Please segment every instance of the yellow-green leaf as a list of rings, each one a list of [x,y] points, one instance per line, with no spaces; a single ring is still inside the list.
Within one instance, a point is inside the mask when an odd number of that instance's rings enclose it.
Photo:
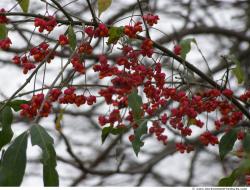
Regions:
[[[27,13],[29,8],[29,0],[17,0],[21,8],[22,8],[23,12]]]
[[[107,44],[116,44],[120,37],[124,36],[123,35],[124,28],[122,27],[111,27],[109,30],[109,38]]]
[[[56,130],[61,131],[61,122],[63,118],[63,115],[65,110],[63,109],[61,109],[58,116],[56,120],[56,127],[55,125]]]
[[[70,25],[68,28],[68,35],[70,47],[72,48],[73,51],[76,47],[77,42],[76,41],[76,35],[72,26]]]
[[[186,55],[190,52],[191,48],[191,44],[192,42],[196,44],[196,40],[193,38],[187,38],[189,39],[185,39],[180,41],[181,51],[181,56],[184,60],[186,59]]]
[[[230,61],[232,61],[236,66],[236,67],[232,69],[232,71],[236,78],[237,78],[238,84],[242,84],[243,83],[245,79],[244,72],[242,68],[239,60],[233,55],[232,55],[228,57]]]
[[[103,12],[109,8],[111,6],[112,0],[98,0],[98,12],[99,18],[102,13]]]
[[[0,40],[3,39],[5,39],[7,37],[8,31],[5,24],[0,24]]]

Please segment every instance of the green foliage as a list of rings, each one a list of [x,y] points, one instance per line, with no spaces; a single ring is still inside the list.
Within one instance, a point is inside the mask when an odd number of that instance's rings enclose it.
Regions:
[[[247,133],[243,140],[243,148],[245,152],[250,153],[250,134],[248,133]]]
[[[105,127],[102,129],[102,133],[101,137],[102,139],[102,143],[104,143],[106,139],[109,135],[109,134],[118,135],[122,134],[126,132],[127,132],[128,129],[123,127],[113,128],[113,126],[108,126],[110,127]]]
[[[233,186],[233,185],[235,181],[239,175],[239,169],[235,169],[230,175],[221,179],[220,180],[218,184],[218,186]]]
[[[43,177],[44,185],[47,186],[58,186],[59,184],[58,174],[56,170],[56,164],[57,166],[56,159],[56,153],[53,146],[53,140],[42,126],[36,124],[32,126],[30,130],[31,138],[31,142],[33,146],[36,145],[37,145],[42,149],[43,153],[42,164],[43,162]]]
[[[124,33],[123,34],[124,28],[125,27],[110,27],[109,32],[109,38],[107,44],[116,44],[118,40],[122,37]]]
[[[22,100],[14,100],[10,102],[9,101],[8,106],[9,106],[15,111],[17,112],[21,110],[20,105],[23,104],[28,104],[29,102],[30,101]]]
[[[140,148],[144,145],[144,143],[141,139],[141,137],[145,134],[147,134],[147,122],[148,121],[144,120],[143,121],[139,123],[139,127],[135,129],[134,133],[135,135],[135,139],[132,143],[132,146],[134,151],[136,155],[137,157],[139,152],[140,152]]]
[[[14,140],[14,141],[8,148],[4,154],[1,162],[0,169],[0,186],[20,186],[25,172],[26,164],[26,153],[27,145],[28,133],[24,132]]]
[[[0,40],[3,39],[5,39],[7,36],[8,32],[7,28],[5,24],[0,24]]]
[[[22,8],[23,12],[27,13],[29,8],[29,4],[30,0],[17,0],[21,8]]]
[[[128,104],[129,106],[132,110],[133,117],[135,121],[138,126],[139,127],[134,130],[135,138],[136,139],[132,142],[132,146],[137,157],[140,150],[144,143],[141,141],[141,137],[145,134],[147,134],[147,122],[146,120],[142,118],[143,111],[141,107],[142,107],[143,102],[142,101],[142,97],[137,94],[137,90],[134,89],[129,95],[128,98]]]
[[[232,150],[235,142],[236,142],[237,138],[237,129],[231,129],[230,131],[224,134],[220,141],[219,146],[219,150],[220,158],[223,160],[226,155]]]
[[[140,97],[137,93],[137,90],[134,89],[128,96],[128,104],[131,109],[132,109],[133,117],[135,121],[140,120],[143,112],[142,107],[141,109],[142,104],[142,100],[141,95]]]
[[[181,57],[185,60],[188,53],[190,52],[191,48],[191,44],[192,42],[196,44],[197,44],[196,40],[193,38],[187,38],[189,39],[184,39],[180,41],[181,51]]]
[[[2,130],[0,132],[0,149],[1,151],[2,147],[10,142],[13,136],[13,132],[11,128],[11,126],[13,119],[13,114],[11,108],[8,106],[6,106],[0,114],[1,124]]]
[[[232,171],[231,175],[228,176],[223,178],[219,181],[218,186],[233,186],[237,178],[238,178],[242,175],[245,175],[247,171],[248,172],[249,172],[250,166],[250,160],[248,159],[244,159],[240,165],[239,167]]]
[[[100,17],[101,14],[111,6],[112,0],[98,0],[98,16]]]
[[[68,28],[68,33],[69,43],[72,50],[74,50],[76,47],[77,43],[76,39],[76,35],[72,26],[70,25]]]
[[[237,79],[238,83],[238,84],[242,84],[244,82],[245,78],[244,72],[239,61],[234,55],[231,55],[227,57],[228,59],[236,65],[236,67],[232,69],[232,72]]]

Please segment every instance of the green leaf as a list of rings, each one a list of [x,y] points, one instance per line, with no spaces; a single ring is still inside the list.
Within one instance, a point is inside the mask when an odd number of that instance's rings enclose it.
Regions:
[[[226,177],[225,177],[221,179],[220,180],[218,184],[218,186],[233,186],[234,183],[237,178],[240,174],[240,169],[238,168],[234,170],[233,171],[230,176]]]
[[[27,158],[26,160],[26,156],[27,142],[28,137],[28,133],[24,132],[14,140],[14,141],[8,148],[4,154],[3,157],[0,168],[0,186],[20,186],[25,172]]]
[[[136,120],[140,120],[142,115],[143,111],[141,108],[143,102],[142,101],[142,97],[137,94],[137,90],[135,88],[128,96],[128,104],[131,109],[132,109],[133,117]]]
[[[190,52],[191,48],[191,44],[192,42],[196,44],[197,44],[195,39],[193,38],[187,38],[189,39],[185,39],[180,41],[181,51],[181,56],[184,60],[186,59],[186,55]]]
[[[109,126],[111,127],[105,127],[102,129],[102,133],[101,137],[102,139],[102,143],[104,143],[106,139],[109,135],[109,134],[118,135],[122,134],[128,131],[128,129],[124,127],[113,128],[113,126]]]
[[[109,38],[107,44],[116,44],[119,39],[119,38],[123,36],[124,27],[110,27],[109,32]]]
[[[76,47],[77,43],[76,39],[76,35],[72,26],[70,25],[68,28],[68,33],[69,43],[72,50],[74,50]]]
[[[110,133],[112,129],[112,127],[104,127],[102,130],[102,136],[101,134],[102,142],[103,144]]]
[[[5,39],[7,37],[8,31],[5,24],[0,24],[0,40]]]
[[[98,0],[98,16],[99,18],[102,13],[103,12],[109,8],[111,6],[112,0]]]
[[[134,131],[135,139],[132,143],[132,147],[137,157],[140,150],[140,148],[145,144],[141,141],[141,137],[145,134],[147,134],[147,121],[143,119],[142,118],[143,111],[141,107],[142,107],[143,102],[142,101],[142,97],[137,94],[137,90],[134,89],[129,95],[128,98],[128,104],[129,106],[132,110],[133,117],[135,121],[138,126]]]
[[[124,133],[128,131],[128,128],[124,127],[116,127],[118,128],[113,128],[110,133],[114,135],[119,135]]]
[[[144,143],[141,139],[143,135],[147,134],[147,122],[145,119],[144,121],[140,122],[139,127],[135,129],[134,133],[135,137],[135,139],[136,140],[132,141],[132,146],[134,151],[137,157],[139,152],[140,152],[140,148],[144,145]]]
[[[247,133],[243,140],[243,148],[245,152],[250,153],[250,134]]]
[[[56,170],[56,164],[57,166],[56,159],[56,153],[53,146],[53,140],[42,126],[36,124],[32,126],[30,130],[31,138],[31,142],[33,146],[36,145],[37,145],[42,149],[43,153],[42,164],[43,162],[43,177],[44,185],[47,186],[58,186],[59,184],[58,174]]]
[[[242,84],[244,82],[245,78],[244,72],[238,59],[233,55],[229,56],[228,55],[229,60],[233,62],[236,66],[236,67],[232,69],[232,72],[235,76],[237,78],[238,84]]]
[[[44,186],[59,186],[59,177],[57,172],[55,168],[57,164],[56,163],[56,153],[52,144],[48,144],[47,147],[48,152],[49,150],[50,157],[49,161],[45,164],[44,163],[43,172],[43,176]]]
[[[1,119],[2,130],[0,132],[0,149],[1,151],[2,147],[10,142],[13,136],[13,132],[11,128],[11,126],[13,119],[13,114],[11,108],[8,106],[6,106],[1,113],[0,117]]]
[[[20,105],[23,104],[27,104],[30,102],[26,100],[14,100],[10,102],[9,101],[8,105],[17,112],[21,110]]]
[[[21,8],[22,8],[23,12],[27,13],[29,8],[29,0],[17,0]]]
[[[141,148],[144,144],[144,142],[139,139],[135,139],[132,143],[132,146],[134,151],[136,155],[137,157],[139,153]]]
[[[237,138],[237,129],[233,129],[228,132],[224,134],[220,141],[219,146],[219,150],[220,158],[223,160],[226,155],[232,150],[235,142],[236,142]]]
[[[43,160],[45,163],[49,160],[50,154],[47,148],[48,143],[49,144],[53,144],[54,142],[52,137],[50,137],[50,136],[43,127],[37,124],[36,124],[32,126],[30,130],[31,138],[31,142],[33,146],[36,145],[38,145],[43,151]]]

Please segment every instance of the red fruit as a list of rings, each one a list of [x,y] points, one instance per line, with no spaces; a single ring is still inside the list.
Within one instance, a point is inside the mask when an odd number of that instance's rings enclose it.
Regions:
[[[60,35],[59,38],[59,44],[63,46],[69,43],[69,41],[67,37],[68,36],[62,35]]]
[[[4,50],[6,50],[10,48],[10,46],[12,43],[10,39],[10,38],[7,37],[7,38],[0,40],[0,48]]]
[[[222,91],[222,94],[227,97],[232,97],[233,93],[233,91],[229,89],[226,89]]]
[[[158,15],[154,15],[149,13],[149,14],[143,16],[143,18],[147,23],[148,25],[153,26],[155,23],[156,25],[159,19],[159,16]]]
[[[180,55],[181,53],[182,47],[179,45],[175,45],[174,48],[174,54],[176,55]]]
[[[243,131],[239,131],[237,134],[237,139],[239,140],[243,140],[245,136],[245,132]]]
[[[8,22],[8,20],[6,16],[4,15],[0,15],[0,23],[2,24],[3,23],[4,24]],[[1,10],[0,8],[0,13],[5,13],[6,12],[4,8],[2,8]]]
[[[132,142],[135,140],[135,135],[130,135],[129,137],[129,141]]]
[[[20,57],[16,55],[12,58],[13,63],[19,65],[21,62]]]
[[[155,128],[154,127],[150,127],[149,129],[149,133],[153,134],[155,132]]]

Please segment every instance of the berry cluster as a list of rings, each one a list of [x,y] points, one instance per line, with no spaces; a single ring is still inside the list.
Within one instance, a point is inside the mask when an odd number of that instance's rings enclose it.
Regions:
[[[17,65],[20,65],[23,69],[23,73],[27,75],[28,71],[33,69],[37,67],[36,66],[34,63],[43,61],[47,57],[46,61],[49,63],[50,63],[53,58],[54,60],[55,53],[51,50],[49,48],[49,44],[45,42],[42,42],[36,47],[31,48],[29,54],[29,56],[24,55],[20,57],[20,56],[15,55],[12,59],[12,62]],[[49,57],[46,56],[50,55],[49,56]],[[30,58],[32,57],[33,59]]]
[[[56,18],[52,16],[48,16],[48,17],[45,18],[47,19],[35,18],[34,23],[35,27],[39,27],[38,31],[41,33],[45,30],[49,32],[50,32],[56,27],[57,23]]]
[[[168,136],[167,138],[167,136],[162,134],[165,130],[165,128],[161,127],[159,123],[160,122],[155,122],[157,121],[153,122],[153,126],[149,128],[149,133],[157,135],[156,136],[158,141],[162,141],[162,142],[165,146],[167,143]]]
[[[7,37],[7,38],[0,40],[0,48],[3,50],[7,50],[11,47],[10,46],[12,43],[10,39],[10,38]]]
[[[58,39],[60,45],[63,46],[69,44],[69,40],[66,35],[61,34],[59,37],[59,41]]]
[[[114,109],[109,115],[108,117],[104,116],[105,115],[100,115],[98,118],[98,120],[101,126],[103,126],[107,124],[111,124],[109,125],[113,126],[115,122],[119,122],[121,121],[121,117],[120,112],[118,109]],[[119,125],[117,127],[121,125],[119,123]]]
[[[186,152],[189,153],[194,150],[194,146],[190,144],[186,145],[188,144],[180,143],[176,143],[176,150],[183,154],[184,153]]]
[[[82,74],[86,73],[85,72],[84,60],[78,55],[80,54],[76,54],[72,57],[71,62],[73,66],[74,70]]]
[[[158,23],[159,17],[158,15],[154,15],[150,13],[145,15],[144,14],[143,18],[147,23],[148,25],[153,26],[153,25]]]
[[[207,131],[202,134],[201,135],[199,138],[200,142],[206,146],[208,146],[208,144],[214,145],[219,143],[218,138],[211,133],[212,132]]]
[[[42,117],[46,117],[50,114],[52,105],[53,102],[57,102],[61,104],[74,104],[78,107],[86,103],[89,105],[93,105],[96,101],[96,97],[91,95],[87,97],[83,95],[79,95],[75,94],[76,87],[70,87],[66,89],[65,89],[63,93],[60,89],[56,88],[51,90],[48,98],[45,102],[41,111],[38,115]],[[20,115],[24,117],[29,117],[27,118],[33,119],[38,113],[43,102],[45,97],[43,93],[34,95],[33,96],[31,100],[30,103],[26,104],[21,104],[20,106],[21,110]]]
[[[85,28],[85,32],[89,37],[93,37],[94,36],[95,38],[100,37],[108,37],[109,33],[109,31],[106,25],[102,23],[101,22],[95,30],[94,27],[87,27]]]
[[[108,125],[116,128],[122,126],[132,126],[134,131],[140,127],[136,121],[133,111],[129,108],[128,101],[128,95],[135,89],[141,89],[144,98],[142,103],[140,116],[142,119],[146,117],[150,118],[149,133],[154,134],[159,141],[166,145],[168,137],[165,133],[166,125],[180,135],[184,140],[191,137],[195,127],[202,130],[199,140],[205,146],[218,144],[218,138],[210,131],[213,127],[217,130],[221,130],[221,126],[227,126],[226,132],[239,123],[243,118],[243,114],[229,101],[234,95],[232,90],[228,89],[221,90],[215,89],[209,89],[189,94],[185,91],[166,84],[167,77],[162,67],[163,64],[157,59],[154,59],[157,55],[154,50],[154,42],[150,39],[144,39],[139,45],[131,43],[129,39],[134,39],[143,29],[141,21],[134,22],[132,19],[129,25],[125,25],[122,37],[127,40],[121,40],[120,46],[116,52],[118,55],[112,65],[108,59],[108,55],[103,54],[99,55],[97,63],[93,65],[92,69],[97,73],[100,79],[106,78],[110,79],[110,86],[99,90],[99,95],[104,98],[106,104],[110,106],[110,111],[105,115],[101,115],[97,118],[101,126]],[[33,118],[38,114],[45,117],[50,113],[53,101],[62,104],[74,104],[79,107],[84,104],[93,105],[96,101],[96,97],[91,95],[86,97],[84,94],[77,95],[75,87],[69,87],[62,92],[60,89],[52,89],[40,113],[38,113],[45,96],[41,94],[34,95],[29,104],[25,104],[21,105],[22,110],[21,115],[29,118]],[[86,27],[84,31],[87,36],[78,46],[70,61],[75,71],[81,74],[86,74],[84,55],[92,55],[93,49],[91,42],[92,38],[104,38],[109,37],[109,29],[105,24],[101,23],[97,27],[90,26]],[[43,42],[36,47],[31,48],[29,55],[15,56],[13,62],[22,66],[25,74],[36,67],[34,63],[43,61],[48,54],[52,55],[46,61],[50,62],[56,54],[50,50],[47,42]],[[36,18],[34,25],[39,28],[39,32],[47,31],[50,32],[57,26],[57,22],[54,16],[48,16],[46,19]],[[216,111],[218,114],[213,126],[203,129],[205,122],[198,117],[203,114],[208,114]],[[182,153],[186,152],[188,153],[194,149],[193,145],[181,142],[176,144],[176,149]],[[159,18],[157,15],[147,14],[142,17],[148,25],[152,26],[158,22]],[[62,46],[69,44],[69,40],[67,36],[60,34],[57,42]],[[0,41],[0,47],[7,50],[10,46],[11,42],[8,38]],[[182,52],[182,47],[178,44],[174,46],[173,53],[180,56]],[[247,102],[250,97],[250,91],[248,91],[239,97],[241,101]],[[244,132],[239,132],[237,136],[241,141],[244,137]],[[6,23],[8,18],[1,16],[0,23]],[[153,61],[151,65],[144,64],[144,59]],[[131,134],[128,139],[132,142],[135,138],[135,135]],[[167,107],[171,101],[172,107]],[[158,113],[160,109],[165,111]]]
[[[87,97],[83,95],[79,95],[75,94],[75,92],[76,88],[74,87],[70,87],[65,90],[64,91],[63,96],[59,98],[59,103],[62,104],[74,104],[78,106],[78,107],[86,103],[89,105],[94,105],[92,104],[96,103],[96,97],[91,95]]]
[[[0,15],[0,22],[1,24],[5,24],[8,23],[8,18],[4,15]],[[1,8],[0,11],[0,13],[5,13],[6,12],[4,8]]]
[[[142,32],[142,22],[137,22],[133,25],[135,26],[129,25],[125,25],[124,31],[124,35],[125,34],[130,38],[135,38],[137,33]]]
[[[250,99],[250,90],[247,91],[243,94],[240,96],[240,100],[246,102]]]
[[[20,106],[21,110],[20,115],[24,117],[29,117],[27,118],[33,119],[38,113],[39,112],[39,115],[43,117],[47,117],[51,111],[51,103],[49,101],[45,101],[45,102],[40,112],[39,111],[41,106],[43,101],[44,101],[44,94],[40,93],[42,94],[33,95],[33,96],[29,104],[21,104]]]

